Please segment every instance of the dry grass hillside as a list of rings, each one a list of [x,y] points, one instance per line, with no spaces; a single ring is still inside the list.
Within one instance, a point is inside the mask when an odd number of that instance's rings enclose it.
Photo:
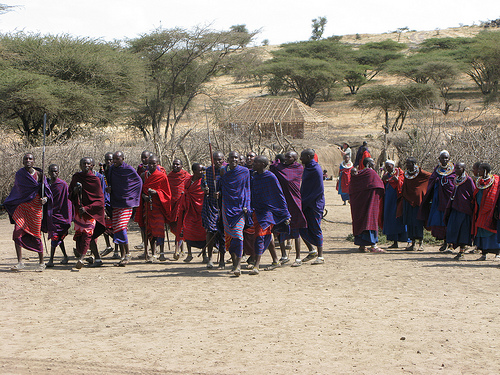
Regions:
[[[378,111],[365,111],[353,106],[356,97],[349,95],[348,88],[342,88],[337,94],[335,100],[326,102],[318,101],[312,106],[322,114],[331,119],[330,124],[321,137],[317,139],[309,139],[304,142],[297,141],[298,147],[308,146],[314,147],[320,155],[323,167],[335,173],[341,158],[334,145],[346,141],[355,146],[359,145],[365,139],[371,141],[372,148],[377,156],[378,139],[383,135],[381,126],[385,118]],[[483,97],[469,77],[464,74],[457,81],[450,92],[451,96],[452,108],[451,112],[445,116],[438,110],[431,110],[424,114],[419,114],[418,118],[409,116],[406,123],[407,128],[416,123],[444,123],[454,126],[459,123],[475,119],[496,124],[500,118],[499,108],[490,107],[486,112],[483,105]],[[382,41],[388,39],[407,43],[410,49],[428,38],[441,37],[473,37],[483,29],[478,26],[465,26],[463,27],[429,31],[409,31],[401,34],[395,33],[351,35],[342,36],[342,41],[346,43],[357,44]],[[210,88],[218,93],[220,100],[231,105],[238,105],[250,98],[267,95],[266,88],[255,82],[235,83],[231,76],[221,76],[210,83]],[[204,122],[203,105],[207,98],[200,98],[195,104],[193,112],[186,119],[185,126],[191,126],[195,123]],[[370,84],[401,84],[408,80],[380,73]],[[268,46],[266,47],[255,47],[263,50],[266,57],[270,57],[270,51],[278,46]],[[291,91],[285,95],[295,96]]]

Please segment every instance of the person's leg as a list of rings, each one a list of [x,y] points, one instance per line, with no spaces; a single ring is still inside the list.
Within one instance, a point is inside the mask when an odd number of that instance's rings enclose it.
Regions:
[[[190,243],[187,243],[187,256],[184,260],[184,262],[188,263],[192,261],[193,259],[192,253],[192,249]]]
[[[15,242],[16,255],[17,257],[18,263],[22,263],[22,250],[21,246],[17,243]]]
[[[68,256],[66,252],[65,245],[63,240],[62,239],[59,245],[59,246],[63,254],[64,259],[61,262],[61,264],[67,264],[68,262]]]
[[[55,247],[52,243],[51,245],[51,249],[49,261],[47,262],[46,267],[50,268],[54,266],[54,264],[53,262],[55,254],[56,246]],[[52,240],[51,242],[53,242]]]

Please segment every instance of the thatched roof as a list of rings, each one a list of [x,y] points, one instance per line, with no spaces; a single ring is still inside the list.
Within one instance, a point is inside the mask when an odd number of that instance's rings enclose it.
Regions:
[[[316,110],[304,104],[298,100],[293,98],[253,98],[234,109],[231,113],[228,122],[242,124],[271,124],[277,122],[284,124],[289,123],[296,124],[326,124],[329,120],[327,117],[321,114]]]

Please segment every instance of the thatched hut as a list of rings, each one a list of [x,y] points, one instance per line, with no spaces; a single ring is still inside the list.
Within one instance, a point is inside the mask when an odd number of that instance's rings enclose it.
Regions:
[[[329,121],[327,117],[321,114],[316,110],[293,98],[252,98],[231,111],[226,124],[231,126],[235,130],[244,129],[256,124],[265,135],[281,134],[295,138],[300,139],[306,138],[321,129],[326,130]]]

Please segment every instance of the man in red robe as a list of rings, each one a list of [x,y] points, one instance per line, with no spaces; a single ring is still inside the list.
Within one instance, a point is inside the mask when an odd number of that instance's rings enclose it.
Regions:
[[[376,246],[378,241],[378,223],[381,203],[384,193],[384,184],[373,168],[375,163],[372,158],[366,158],[363,162],[365,168],[357,173],[351,176],[350,195],[351,211],[353,231],[355,238],[354,243],[359,246],[360,251],[365,252],[365,247],[370,245],[369,252],[383,252],[383,250]]]
[[[104,195],[99,178],[92,173],[92,161],[90,157],[85,157],[80,160],[81,172],[74,173],[69,187],[70,197],[73,204],[74,219],[73,217],[75,231],[74,238],[76,245],[76,252],[80,255],[76,265],[76,269],[81,269],[84,265],[83,260],[90,247],[95,259],[91,266],[97,267],[103,264],[96,246],[90,246],[92,241],[105,231],[104,204]]]
[[[193,259],[191,247],[204,248],[206,241],[206,232],[202,224],[202,219],[201,214],[205,193],[201,185],[205,167],[197,162],[192,165],[193,176],[189,179],[185,181],[184,192],[181,203],[181,214],[184,218],[182,224],[182,237],[185,241],[187,246],[188,252],[187,256],[183,262],[189,262]],[[213,264],[210,260],[207,264],[207,268],[213,268]],[[206,258],[205,252],[202,258]]]
[[[180,214],[180,206],[181,196],[183,195],[185,182],[191,178],[191,175],[183,169],[183,165],[181,159],[174,159],[172,165],[172,171],[167,175],[170,187],[171,195],[171,210],[167,220],[169,226],[171,231],[175,236],[175,243],[174,260],[178,260],[182,251],[182,239],[181,235],[182,223],[182,217]]]
[[[153,262],[155,259],[155,253],[156,245],[160,246],[160,253],[164,253],[165,224],[170,210],[170,203],[171,195],[168,178],[158,166],[158,158],[153,155],[148,158],[148,170],[144,172],[144,180],[141,197],[141,202],[136,212],[135,220],[144,231],[145,235],[144,248],[144,254],[146,262]],[[152,257],[148,256],[148,239],[150,244]]]

